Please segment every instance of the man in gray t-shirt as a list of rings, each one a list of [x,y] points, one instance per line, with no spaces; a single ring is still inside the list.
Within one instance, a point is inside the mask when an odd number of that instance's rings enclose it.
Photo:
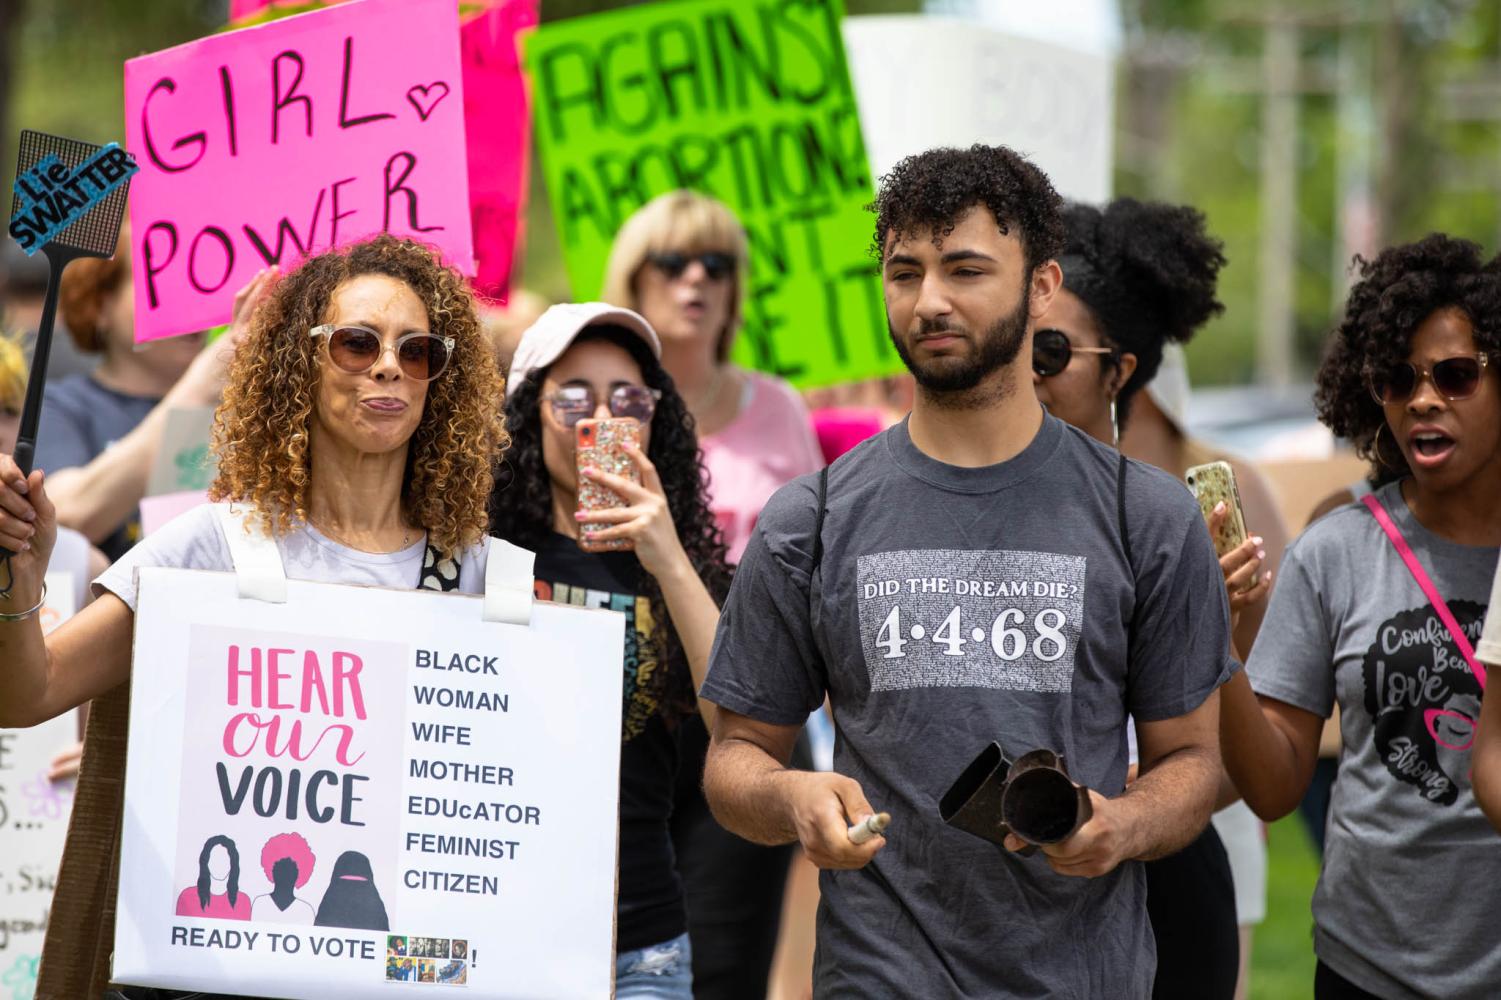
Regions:
[[[818,996],[1149,997],[1156,963],[1139,860],[1176,851],[1203,831],[1219,781],[1217,688],[1228,676],[1228,614],[1221,572],[1195,501],[1168,476],[1120,456],[1042,411],[1031,388],[1029,325],[1058,290],[1056,199],[1041,172],[1006,149],[937,150],[903,163],[883,183],[878,234],[893,341],[920,385],[912,418],[845,455],[830,468],[822,532],[818,532],[818,477],[803,477],[777,493],[760,518],[722,616],[703,696],[720,707],[704,785],[715,814],[732,830],[764,844],[798,840],[822,872],[815,983]],[[1066,840],[1027,858],[943,824],[937,800],[990,740],[1015,755],[1041,747],[1063,754],[1075,779],[1090,788],[1095,817]],[[833,775],[785,770],[799,723],[828,696],[838,731]],[[877,809],[892,813],[888,836],[855,846],[845,831]],[[1142,776],[1126,791],[1128,713],[1136,718]]]

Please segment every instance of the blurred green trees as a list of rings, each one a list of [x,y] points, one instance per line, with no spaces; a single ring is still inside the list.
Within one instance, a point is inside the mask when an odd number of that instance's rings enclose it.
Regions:
[[[1290,92],[1296,115],[1289,174],[1293,195],[1287,250],[1295,375],[1310,371],[1346,287],[1347,250],[1409,239],[1439,228],[1477,240],[1493,252],[1501,242],[1501,3],[1470,0],[1121,0],[1127,38],[1118,73],[1116,188],[1119,193],[1193,203],[1206,212],[1212,230],[1225,241],[1230,262],[1221,280],[1226,312],[1189,348],[1196,383],[1247,382],[1255,373],[1257,330],[1267,305],[1259,302],[1263,224],[1275,207],[1263,205],[1265,101],[1268,89]],[[77,0],[67,5],[30,0],[0,0],[0,105],[7,119],[0,128],[0,174],[13,172],[13,135],[22,125],[100,141],[123,137],[121,62],[132,55],[167,47],[223,28],[228,0]],[[553,298],[568,294],[545,197],[539,189],[532,198],[522,281]],[[1271,23],[1280,17],[1290,26],[1293,73],[1271,80],[1263,57]],[[548,20],[622,6],[621,0],[542,0]],[[845,0],[850,14],[901,13],[919,10],[921,0]]]

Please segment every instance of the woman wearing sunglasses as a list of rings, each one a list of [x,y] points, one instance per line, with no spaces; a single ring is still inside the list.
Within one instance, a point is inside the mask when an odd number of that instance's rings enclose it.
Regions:
[[[660,361],[658,335],[640,315],[600,303],[555,305],[522,335],[508,375],[506,417],[513,444],[498,478],[491,509],[492,533],[536,552],[536,592],[539,599],[620,610],[627,616],[621,761],[616,996],[691,998],[694,994],[686,909],[669,830],[679,763],[676,733],[686,719],[713,709],[697,700],[729,578],[722,541],[709,508],[692,419]],[[624,507],[580,513],[576,441],[581,419],[626,418],[639,424],[640,448],[627,450],[641,482],[604,469],[586,468],[582,475],[622,497]],[[580,525],[604,525],[584,550]],[[599,551],[595,543],[627,543],[624,551]]]
[[[1186,394],[1186,374],[1172,368],[1161,372],[1166,351],[1190,339],[1202,324],[1222,309],[1216,298],[1217,274],[1224,261],[1220,243],[1205,232],[1203,216],[1194,209],[1122,198],[1102,208],[1072,204],[1065,209],[1067,240],[1060,262],[1065,282],[1033,334],[1033,363],[1035,392],[1050,412],[1100,440],[1120,446],[1123,430],[1140,418],[1145,448],[1131,456],[1152,463],[1180,478],[1189,466],[1224,459],[1188,437],[1152,396],[1158,376],[1182,378]],[[1159,953],[1154,997],[1230,998],[1237,991],[1251,934],[1238,926],[1237,894],[1244,900],[1246,924],[1254,922],[1258,906],[1264,906],[1264,850],[1254,815],[1220,815],[1200,838],[1179,854],[1147,863],[1148,906]],[[1231,460],[1247,502],[1246,522],[1270,535],[1248,545],[1232,567],[1240,574],[1227,583],[1235,625],[1236,646],[1248,647],[1254,639],[1269,580],[1261,562],[1281,544],[1281,528],[1269,493],[1245,463]],[[1257,588],[1242,594],[1244,583],[1259,579]],[[1155,389],[1165,400],[1170,394],[1165,383]],[[1240,871],[1237,886],[1231,860]]]
[[[226,510],[239,509],[248,527],[272,538],[288,574],[295,579],[406,588],[482,591],[486,559],[486,510],[495,462],[506,441],[501,419],[499,374],[464,279],[415,242],[384,236],[314,257],[277,282],[260,306],[233,363],[214,432],[219,471],[210,496],[223,503],[190,510],[136,546],[94,583],[98,599],[45,639],[35,614],[56,533],[56,514],[39,469],[24,480],[10,456],[0,456],[0,545],[19,553],[10,561],[14,577],[0,604],[0,726],[30,725],[113,690],[128,679],[137,596],[134,569],[155,566],[227,571],[235,567],[226,535]],[[87,860],[64,867],[79,889],[60,885],[48,945],[49,973],[61,977],[89,974],[72,956],[109,953],[101,921],[108,900],[96,898],[78,912],[61,912],[64,897],[76,904],[109,884],[108,871],[87,871]],[[46,996],[99,996],[106,962],[90,982],[59,979],[38,988]],[[111,788],[118,809],[123,756],[112,762],[85,771],[80,800],[90,780]],[[93,746],[102,717],[123,728],[119,691],[96,703],[88,738]],[[93,814],[85,824],[102,837],[118,836],[118,817]]]
[[[1501,541],[1495,498],[1501,495],[1501,267],[1484,263],[1475,244],[1433,234],[1365,261],[1318,374],[1315,401],[1323,423],[1400,478],[1311,525],[1290,548],[1258,642],[1244,670],[1226,686],[1222,702],[1222,749],[1227,769],[1248,804],[1269,822],[1293,810],[1310,782],[1323,719],[1340,706],[1342,749],[1332,798],[1322,872],[1313,902],[1317,998],[1438,996],[1460,1000],[1501,996],[1501,956],[1487,887],[1501,879],[1501,841],[1487,823],[1471,788],[1471,751],[1485,680],[1470,648],[1479,637]]]
[[[779,487],[825,464],[809,414],[797,393],[784,381],[735,366],[729,356],[742,319],[749,278],[746,231],[728,207],[706,195],[680,189],[654,198],[625,222],[615,240],[606,270],[604,299],[642,314],[662,338],[662,366],[669,372],[693,418],[708,475],[710,503],[733,565],[739,560],[762,508]],[[712,818],[701,793],[701,777],[709,735],[692,719],[682,729],[683,781],[673,823],[680,868],[687,882],[695,950],[695,987],[700,1000],[759,995],[765,993],[775,947],[792,847],[767,848],[751,844],[723,830]],[[797,761],[808,767],[812,761],[801,743]]]

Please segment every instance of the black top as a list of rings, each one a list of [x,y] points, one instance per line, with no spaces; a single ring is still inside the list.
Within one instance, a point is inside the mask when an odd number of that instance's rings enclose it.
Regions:
[[[655,671],[667,668],[650,636],[653,630],[649,601],[638,593],[645,572],[633,553],[586,553],[570,538],[553,532],[538,548],[535,565],[536,598],[580,606],[620,610],[626,615],[620,793],[617,951],[624,952],[664,942],[682,934],[687,928],[683,888],[676,869],[669,826],[678,760],[676,743],[665,722],[656,686],[648,683]]]

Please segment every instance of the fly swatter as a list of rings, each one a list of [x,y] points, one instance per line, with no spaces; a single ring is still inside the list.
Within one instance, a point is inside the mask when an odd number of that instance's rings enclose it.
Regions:
[[[48,258],[50,271],[36,340],[14,458],[25,475],[32,469],[62,272],[69,262],[83,257],[111,258],[115,251],[125,208],[130,176],[137,169],[131,156],[114,143],[102,146],[25,129],[21,133],[9,232],[27,253],[41,252]]]
[[[102,146],[25,129],[21,133],[9,232],[27,253],[43,252],[49,262],[49,274],[43,309],[37,333],[14,457],[24,476],[32,471],[62,272],[69,262],[83,257],[111,258],[116,248],[131,175],[138,169],[131,156],[114,143]],[[0,549],[0,559],[10,555]]]

